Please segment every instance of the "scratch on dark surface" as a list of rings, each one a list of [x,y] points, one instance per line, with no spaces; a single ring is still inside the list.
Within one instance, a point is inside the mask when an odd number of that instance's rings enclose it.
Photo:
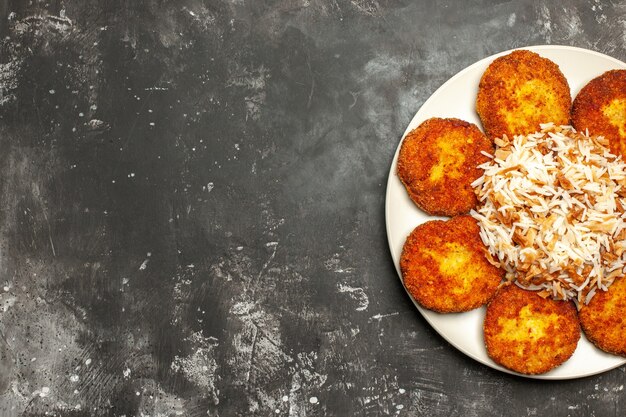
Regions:
[[[371,317],[370,316],[369,322],[371,322],[375,320],[378,321],[382,320],[381,319],[395,316],[399,315],[399,312],[392,312],[394,313],[382,314],[378,314]]]
[[[257,280],[260,280],[263,275],[274,258],[276,254],[278,246],[278,242],[270,242],[266,244],[267,247],[271,247],[272,248],[272,252],[269,257],[265,262],[262,267],[257,277]]]
[[[52,238],[52,233],[49,221],[44,209],[43,215],[46,222],[48,234],[48,238],[51,248],[53,256],[56,257],[56,253],[54,245]]]
[[[311,81],[311,85],[310,90],[307,101],[307,109],[311,109],[311,102],[313,97],[315,86],[315,78],[311,68],[310,59],[310,58],[307,54],[307,65]]]
[[[252,344],[251,349],[248,366],[248,370],[246,380],[246,384],[250,384],[250,379],[251,371],[249,371],[253,368],[254,364],[254,359],[257,340],[258,332],[259,334],[258,326],[256,326],[253,322],[252,324],[254,329]]]

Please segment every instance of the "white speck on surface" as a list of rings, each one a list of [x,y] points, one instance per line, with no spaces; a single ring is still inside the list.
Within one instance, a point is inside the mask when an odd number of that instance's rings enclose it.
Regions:
[[[540,7],[538,12],[539,16],[537,22],[540,27],[540,32],[545,38],[548,43],[551,43],[552,25],[550,11],[545,4]]]
[[[207,192],[211,192],[214,188],[214,184],[213,182],[209,182],[206,187],[207,191]]]
[[[570,39],[576,36],[581,34],[583,30],[583,25],[580,17],[577,11],[573,8],[564,8],[563,13],[558,15],[558,19],[557,23],[559,28],[565,31],[567,39]]]
[[[85,365],[89,366],[92,362],[92,361],[90,358],[85,361]]]
[[[250,314],[250,312],[254,310],[255,304],[254,302],[250,301],[241,301],[236,303],[231,307],[230,312],[231,313],[235,315],[246,315]]]
[[[513,27],[516,21],[516,15],[515,13],[511,13],[507,21],[507,25],[510,27]]]
[[[0,84],[3,88],[2,94],[0,94],[0,106],[16,101],[16,95],[12,92],[18,88],[18,75],[22,65],[22,60],[14,59],[8,62],[0,64]]]
[[[363,311],[367,309],[369,305],[369,299],[367,295],[362,288],[357,287],[353,287],[340,283],[338,287],[340,293],[347,293],[352,299],[358,303],[358,306],[356,307],[356,311]]]
[[[377,314],[371,317],[370,317],[369,321],[377,320],[379,321],[384,318],[394,316],[399,315],[399,312],[392,312],[394,313],[382,314]],[[403,392],[405,391],[403,390],[402,390]]]
[[[285,402],[287,402],[289,399],[290,398],[286,395],[282,397],[282,401]]]
[[[405,407],[401,404],[397,404],[399,405],[396,405],[396,409],[400,410],[404,408]]]
[[[71,378],[69,378],[71,382],[78,382],[79,380],[79,376],[75,374],[74,374],[69,377]]]
[[[324,265],[327,270],[337,273],[344,274],[351,274],[355,272],[355,268],[347,266],[342,266],[341,254],[335,253],[333,256],[324,262]]]
[[[48,396],[50,392],[50,388],[48,387],[43,387],[40,392],[39,395],[39,396],[43,398]]]
[[[88,122],[86,124],[91,130],[106,129],[108,126],[105,122],[99,119],[92,119]]]
[[[7,286],[4,286],[3,289],[6,293],[7,292],[11,289]]]
[[[404,394],[406,392],[405,389],[401,388],[397,391],[401,394]]]
[[[131,372],[130,368],[125,368],[127,369],[123,371],[123,374],[124,378],[129,378],[131,374]]]
[[[318,402],[318,398],[314,396],[313,396],[309,398],[309,402],[312,404],[317,404]]]
[[[201,388],[211,395],[214,402],[218,402],[218,392],[215,386],[215,375],[217,367],[216,355],[215,350],[217,346],[216,339],[204,337],[201,332],[195,332],[186,339],[193,347],[193,353],[186,356],[176,356],[171,364],[171,370],[181,374],[190,382]]]
[[[246,96],[244,100],[246,109],[246,119],[258,120],[261,115],[261,111],[266,99],[266,81],[269,77],[270,71],[263,66],[256,68],[250,68],[238,66],[234,68],[229,75],[227,86],[230,87],[234,86],[246,88],[250,94]]]
[[[139,270],[145,270],[147,267],[147,265],[149,261],[149,259],[145,259],[141,265],[140,264]]]
[[[0,312],[7,312],[10,308],[14,306],[17,300],[17,297],[9,297],[4,299],[2,307],[0,308]]]
[[[54,89],[50,89],[49,92],[49,94],[54,95],[55,94],[55,90]]]

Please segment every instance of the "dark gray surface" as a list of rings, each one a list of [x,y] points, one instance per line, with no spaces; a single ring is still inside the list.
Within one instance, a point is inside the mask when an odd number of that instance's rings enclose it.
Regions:
[[[422,320],[399,283],[387,248],[383,208],[386,178],[393,153],[410,118],[440,84],[467,65],[501,50],[528,45],[552,43],[585,47],[626,60],[626,6],[606,1],[518,1],[422,2],[370,0],[93,1],[16,1],[0,1],[0,325],[0,416],[203,416],[266,415],[318,416],[379,415],[469,416],[623,416],[624,368],[572,382],[545,382],[509,376],[481,365],[453,349]]]

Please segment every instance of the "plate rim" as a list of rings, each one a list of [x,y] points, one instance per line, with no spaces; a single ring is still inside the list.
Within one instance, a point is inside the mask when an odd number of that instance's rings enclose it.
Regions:
[[[462,69],[442,83],[419,107],[410,120],[398,143],[389,169],[385,194],[385,226],[389,251],[399,280],[407,295],[425,320],[434,331],[448,343],[465,355],[485,366],[508,374],[531,379],[548,380],[566,380],[583,378],[607,372],[626,364],[626,357],[612,366],[590,372],[570,376],[564,375],[551,375],[547,374],[531,375],[519,373],[506,368],[496,363],[487,356],[487,361],[475,355],[438,330],[424,308],[417,303],[405,286],[399,266],[399,261],[394,254],[393,245],[390,236],[390,222],[389,218],[390,208],[390,186],[396,175],[397,160],[401,145],[405,137],[412,129],[413,120],[418,116],[421,110],[437,99],[447,85],[471,71],[476,67],[517,50],[530,50],[534,52],[549,50],[575,51],[597,56],[609,60],[626,69],[626,62],[594,50],[566,45],[554,45],[540,44],[518,47],[506,50],[484,57]],[[433,220],[443,218],[439,216],[431,216]],[[581,339],[586,337],[581,328]],[[482,130],[483,126],[477,126]],[[485,305],[479,308],[485,309]]]

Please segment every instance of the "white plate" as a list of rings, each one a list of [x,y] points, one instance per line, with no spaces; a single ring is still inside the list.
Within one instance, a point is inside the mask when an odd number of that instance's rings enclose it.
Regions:
[[[433,117],[455,117],[481,126],[480,121],[475,111],[475,102],[480,78],[487,67],[494,59],[512,51],[505,51],[482,60],[466,68],[444,83],[424,104],[412,119],[403,136],[427,119]],[[485,312],[484,307],[466,313],[450,314],[440,314],[422,308],[413,300],[417,308],[434,329],[456,348],[476,360],[493,368],[510,373],[514,373],[498,365],[488,357],[483,340],[482,324]],[[435,218],[418,209],[409,198],[405,189],[397,177],[396,168],[400,146],[398,146],[389,173],[386,196],[386,223],[389,246],[399,277],[400,275],[399,260],[404,242],[409,233],[419,224]],[[557,64],[569,82],[573,98],[587,82],[608,70],[626,68],[625,63],[611,57],[585,49],[563,46],[533,46],[524,48],[535,52]],[[571,379],[600,373],[614,368],[626,363],[626,359],[605,353],[594,347],[583,335],[573,356],[561,366],[545,374],[531,377],[543,379]]]

